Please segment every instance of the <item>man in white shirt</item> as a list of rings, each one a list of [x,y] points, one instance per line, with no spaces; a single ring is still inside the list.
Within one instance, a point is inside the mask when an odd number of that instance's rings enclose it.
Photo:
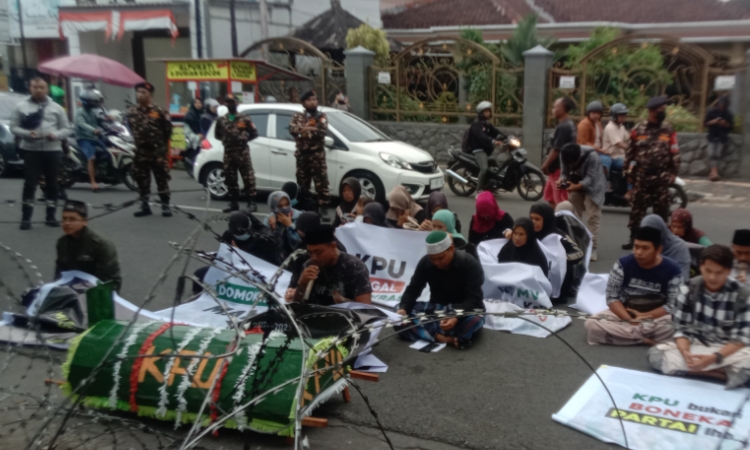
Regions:
[[[624,125],[627,115],[629,111],[625,105],[621,103],[617,103],[612,106],[610,110],[612,118],[604,129],[602,152],[600,156],[603,166],[607,169],[608,176],[611,169],[623,171],[625,152],[630,143],[630,136]]]

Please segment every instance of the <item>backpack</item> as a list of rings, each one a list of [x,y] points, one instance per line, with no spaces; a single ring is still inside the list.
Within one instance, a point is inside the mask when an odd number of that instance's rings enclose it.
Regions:
[[[461,143],[461,148],[462,152],[471,154],[473,149],[471,149],[470,142],[470,134],[471,128],[469,128],[464,132]]]
[[[35,130],[41,126],[44,114],[44,107],[40,107],[37,111],[30,113],[26,114],[22,114],[21,118],[20,123],[21,128],[28,130]]]

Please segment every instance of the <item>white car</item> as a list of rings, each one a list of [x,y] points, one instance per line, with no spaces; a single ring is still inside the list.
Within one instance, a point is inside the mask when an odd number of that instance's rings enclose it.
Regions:
[[[331,195],[338,196],[343,179],[354,176],[361,181],[363,194],[383,202],[392,189],[399,184],[404,185],[415,200],[427,198],[432,191],[441,190],[444,184],[444,176],[434,159],[428,152],[402,142],[394,141],[368,123],[351,114],[323,106],[322,111],[328,115],[329,129],[326,139],[326,156]],[[239,105],[238,112],[251,118],[259,133],[259,137],[249,143],[258,190],[267,191],[279,190],[285,182],[296,181],[295,141],[289,131],[289,125],[293,115],[304,110],[301,105],[287,104],[258,104],[254,105]],[[222,199],[227,197],[223,164],[223,144],[214,137],[214,124],[209,131],[195,160],[192,177],[208,188],[213,198]]]

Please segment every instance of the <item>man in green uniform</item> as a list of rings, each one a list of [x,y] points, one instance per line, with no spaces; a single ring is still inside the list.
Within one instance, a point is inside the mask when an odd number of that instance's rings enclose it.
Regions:
[[[172,131],[172,125],[169,114],[162,108],[152,104],[152,97],[154,90],[153,84],[145,82],[135,85],[137,105],[129,108],[127,112],[127,119],[132,132],[136,148],[133,165],[133,177],[138,185],[142,203],[141,209],[134,214],[135,217],[147,216],[152,214],[149,204],[151,177],[151,172],[153,172],[162,205],[162,216],[167,217],[173,216],[169,206],[170,198],[168,182],[171,180],[167,162],[168,146]]]
[[[330,201],[329,194],[329,185],[325,149],[325,139],[328,128],[328,120],[326,114],[318,110],[318,101],[315,92],[311,90],[303,94],[300,98],[305,111],[294,115],[291,121],[289,129],[296,142],[296,172],[297,184],[307,193],[310,189],[310,181],[314,180],[318,201],[321,208],[326,208]]]
[[[225,181],[230,200],[230,206],[222,211],[227,213],[239,210],[238,200],[239,192],[237,173],[238,169],[243,180],[245,191],[248,198],[248,210],[252,212],[258,211],[255,203],[256,189],[256,182],[248,142],[258,137],[258,133],[252,121],[248,116],[238,114],[237,109],[238,102],[233,94],[227,94],[225,101],[229,113],[217,119],[215,127],[215,138],[222,142],[224,149],[224,165]]]
[[[631,132],[631,144],[625,153],[624,170],[629,172],[629,178],[634,187],[634,195],[629,224],[631,232],[630,241],[621,247],[625,250],[633,249],[633,233],[639,226],[649,206],[653,207],[653,212],[667,222],[670,214],[670,202],[669,185],[674,182],[679,170],[680,162],[679,148],[676,132],[670,123],[665,123],[667,96],[658,96],[650,99],[647,105],[648,111],[648,119],[636,125]]]
[[[58,240],[56,248],[57,254],[55,269],[55,278],[58,278],[63,271],[78,270],[94,276],[103,282],[112,281],[115,292],[120,290],[122,282],[116,248],[112,242],[88,228],[88,213],[86,203],[68,200],[64,205],[62,219],[62,227],[65,234]]]

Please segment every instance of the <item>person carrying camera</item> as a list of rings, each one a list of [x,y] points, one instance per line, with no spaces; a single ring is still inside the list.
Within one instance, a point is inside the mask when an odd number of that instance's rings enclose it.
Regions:
[[[11,116],[10,129],[12,134],[20,138],[20,147],[24,152],[24,170],[25,178],[22,199],[22,218],[20,230],[31,230],[31,219],[33,215],[36,187],[42,174],[46,180],[45,198],[46,202],[46,225],[59,228],[60,224],[55,218],[58,198],[58,178],[63,156],[62,141],[72,133],[65,110],[48,97],[49,90],[47,82],[42,77],[33,77],[29,85],[31,96],[19,103]]]

